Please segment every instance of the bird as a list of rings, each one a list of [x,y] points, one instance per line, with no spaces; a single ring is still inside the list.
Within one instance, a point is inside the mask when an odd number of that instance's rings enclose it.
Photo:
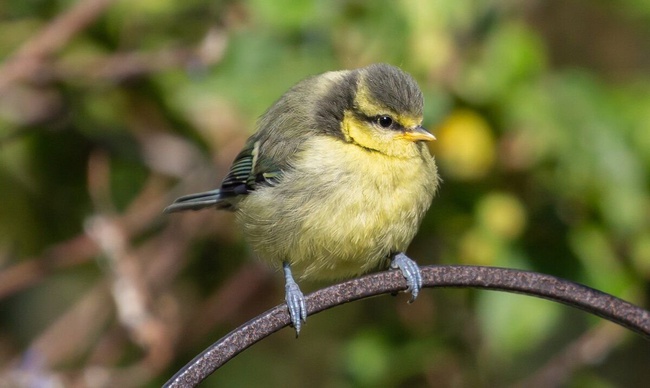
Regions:
[[[180,197],[165,209],[164,213],[211,208],[233,211],[253,251],[260,257],[284,272],[286,301],[291,322],[298,335],[307,317],[305,298],[296,280],[339,280],[354,277],[382,267],[400,270],[405,279],[412,303],[423,285],[420,267],[404,253],[417,232],[438,188],[440,180],[434,158],[425,143],[437,139],[422,126],[424,100],[422,92],[413,77],[396,66],[379,63],[360,68],[327,72],[301,80],[279,98],[258,120],[257,129],[246,142],[218,189]]]

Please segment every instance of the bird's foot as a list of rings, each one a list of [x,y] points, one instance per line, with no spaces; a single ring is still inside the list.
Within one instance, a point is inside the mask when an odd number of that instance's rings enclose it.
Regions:
[[[408,303],[412,303],[416,299],[422,287],[423,280],[421,271],[417,263],[408,257],[404,253],[400,252],[391,257],[391,262],[390,267],[394,269],[398,269],[406,279],[407,289],[406,291],[411,293],[411,298]]]
[[[302,323],[306,322],[307,314],[306,302],[303,294],[298,285],[293,278],[289,264],[285,262],[283,265],[285,277],[285,289],[286,293],[285,299],[290,315],[292,324],[296,331],[296,338],[300,331]]]

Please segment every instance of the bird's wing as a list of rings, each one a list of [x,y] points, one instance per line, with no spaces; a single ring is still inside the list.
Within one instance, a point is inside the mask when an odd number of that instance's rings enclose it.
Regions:
[[[260,151],[262,140],[251,138],[237,156],[219,189],[206,192],[193,194],[181,197],[165,209],[166,213],[188,210],[198,210],[208,207],[214,207],[227,210],[236,210],[239,201],[246,195],[261,186],[272,186],[278,183],[282,173],[282,165],[267,157],[262,157]]]
[[[237,156],[232,164],[228,173],[222,182],[220,190],[223,197],[232,197],[246,194],[252,190],[250,183],[256,160],[256,143],[251,143],[250,147],[248,143]]]
[[[255,189],[257,183],[256,172],[255,174],[259,151],[259,141],[255,141],[250,139],[235,159],[227,175],[224,179],[219,189],[206,192],[192,194],[181,197],[177,199],[169,206],[165,210],[166,213],[188,210],[199,210],[208,207],[215,207],[219,209],[231,210],[235,210],[239,201],[242,197]]]
[[[222,198],[227,198],[236,197],[247,194],[254,190],[261,185],[267,186],[276,184],[281,174],[281,169],[273,163],[266,159],[261,163],[260,150],[261,140],[249,142],[235,159],[227,175],[224,179],[221,185],[220,192]]]

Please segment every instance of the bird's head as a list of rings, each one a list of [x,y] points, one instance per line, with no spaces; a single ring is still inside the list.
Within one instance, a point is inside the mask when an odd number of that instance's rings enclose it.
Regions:
[[[422,127],[423,103],[423,96],[415,80],[409,75],[398,68],[387,64],[374,64],[357,70],[352,103],[344,109],[341,125],[341,130],[346,140],[365,148],[383,153],[387,155],[401,157],[409,157],[414,155],[416,151],[415,142],[436,140],[434,136]]]

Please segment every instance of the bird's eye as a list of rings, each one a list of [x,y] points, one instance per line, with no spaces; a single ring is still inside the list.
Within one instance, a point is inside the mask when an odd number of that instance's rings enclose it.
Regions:
[[[377,122],[381,127],[385,128],[389,128],[393,124],[393,120],[390,116],[384,115],[377,117]]]

